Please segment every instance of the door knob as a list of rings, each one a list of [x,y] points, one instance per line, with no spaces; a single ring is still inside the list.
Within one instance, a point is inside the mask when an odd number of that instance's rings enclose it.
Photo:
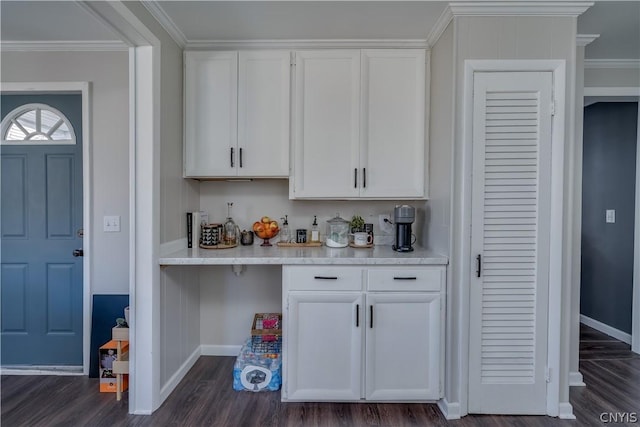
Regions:
[[[74,251],[73,249],[72,255],[75,257],[83,257],[83,249],[75,249]]]

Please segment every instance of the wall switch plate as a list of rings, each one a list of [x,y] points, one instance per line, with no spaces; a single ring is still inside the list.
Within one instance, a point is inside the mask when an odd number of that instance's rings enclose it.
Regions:
[[[616,222],[615,215],[615,210],[613,209],[607,209],[606,212],[606,223],[614,223]]]
[[[106,232],[120,232],[120,216],[104,216],[103,223],[103,231]]]

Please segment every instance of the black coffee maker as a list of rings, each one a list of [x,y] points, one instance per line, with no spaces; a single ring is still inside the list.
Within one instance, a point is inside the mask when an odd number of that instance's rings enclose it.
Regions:
[[[408,205],[397,205],[394,210],[395,240],[395,244],[392,246],[393,250],[400,252],[409,252],[413,251],[412,243],[414,244],[411,224],[415,221],[415,208]]]

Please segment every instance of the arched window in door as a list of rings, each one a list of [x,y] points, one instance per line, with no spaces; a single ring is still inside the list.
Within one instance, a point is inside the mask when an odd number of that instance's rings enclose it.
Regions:
[[[0,126],[3,145],[21,145],[54,144],[58,145],[67,144],[72,145],[76,143],[76,138],[70,122],[60,111],[46,104],[26,104],[16,108],[6,115],[2,121]]]

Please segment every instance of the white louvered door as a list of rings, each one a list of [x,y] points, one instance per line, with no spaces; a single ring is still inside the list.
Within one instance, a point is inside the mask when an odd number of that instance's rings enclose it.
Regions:
[[[546,414],[547,377],[550,208],[551,162],[552,72],[475,72],[474,77],[471,255],[472,259],[470,289],[469,413],[520,414]]]

